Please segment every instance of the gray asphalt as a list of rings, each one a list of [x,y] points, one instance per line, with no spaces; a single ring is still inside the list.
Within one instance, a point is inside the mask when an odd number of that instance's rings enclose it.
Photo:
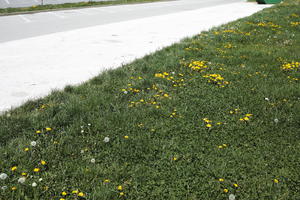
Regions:
[[[85,1],[90,1],[88,0],[0,0],[0,8],[7,8],[12,7],[10,8],[25,7],[30,7],[36,5],[56,4],[71,3],[73,3]],[[92,1],[109,1],[107,0],[89,0]]]
[[[148,17],[168,14],[191,10],[237,2],[246,1],[244,0],[174,0],[176,1],[161,2],[142,4],[127,5],[117,6],[99,7],[80,9],[59,11],[45,12],[33,14],[29,14],[9,16],[4,16],[0,17],[0,43],[10,41],[43,35],[53,33],[66,31],[76,29],[93,26],[106,24],[137,19]]]

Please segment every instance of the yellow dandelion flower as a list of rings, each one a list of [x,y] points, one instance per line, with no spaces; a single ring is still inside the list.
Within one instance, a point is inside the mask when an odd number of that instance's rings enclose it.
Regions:
[[[48,127],[44,129],[46,129],[46,131],[51,131],[53,129],[49,127]]]
[[[27,148],[24,148],[25,153],[26,152],[29,151],[29,150],[28,146]]]
[[[60,200],[65,200],[65,198],[60,198]]]
[[[120,196],[124,196],[126,194],[124,192],[120,192],[119,194]]]
[[[278,182],[279,184],[279,180],[278,179],[274,179],[273,182],[277,184]]]
[[[173,161],[175,161],[179,159],[177,157],[173,157]]]
[[[14,186],[14,187],[11,188],[12,191],[14,191],[18,188]]]
[[[124,139],[129,139],[129,136],[126,135],[125,137],[124,135]]]
[[[81,193],[78,193],[78,196],[82,197],[85,196],[83,192],[79,192]]]
[[[28,174],[24,172],[21,173],[22,176],[26,176]]]
[[[224,193],[228,193],[229,190],[225,188],[223,191]]]
[[[34,168],[34,170],[32,171],[36,172],[40,172],[40,168]]]
[[[244,117],[244,119],[243,117],[244,121],[249,121],[250,120],[249,117]]]
[[[16,171],[17,170],[17,166],[13,166],[12,168],[11,166],[11,171]]]
[[[211,128],[213,126],[210,124],[206,124],[207,129],[208,128]]]
[[[42,159],[40,163],[43,165],[46,165],[47,163],[47,162],[43,160]]]
[[[239,185],[235,183],[235,184],[232,185],[236,188],[240,186]]]
[[[74,190],[73,189],[72,194],[76,194],[80,192],[78,190]]]
[[[68,193],[64,191],[60,194],[63,196],[66,196],[67,194]]]
[[[218,182],[224,182],[224,179],[222,178],[217,179],[220,181]]]
[[[110,180],[108,179],[106,179],[102,182],[106,183],[110,183]]]
[[[119,189],[119,191],[123,190],[123,188],[120,184],[117,188],[118,191]]]
[[[217,147],[220,149],[222,149],[224,147],[221,145]]]
[[[226,144],[221,145],[224,147],[225,147],[229,146]]]
[[[39,134],[42,132],[39,130],[37,130],[36,133]]]

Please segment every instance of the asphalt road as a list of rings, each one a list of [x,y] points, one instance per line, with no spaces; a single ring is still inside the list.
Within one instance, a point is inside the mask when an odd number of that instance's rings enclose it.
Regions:
[[[71,3],[73,3],[85,1],[90,1],[88,0],[0,0],[0,8],[7,8],[11,7],[15,8],[20,7],[30,7],[36,5],[56,4]],[[94,1],[109,1],[107,0],[91,0]]]
[[[88,27],[132,20],[149,17],[169,14],[198,9],[237,2],[242,2],[245,0],[174,0],[176,1],[158,2],[154,3],[140,4],[116,6],[99,7],[79,9],[58,11],[44,12],[33,14],[28,14],[8,16],[0,16],[0,43],[15,40],[43,35]]]

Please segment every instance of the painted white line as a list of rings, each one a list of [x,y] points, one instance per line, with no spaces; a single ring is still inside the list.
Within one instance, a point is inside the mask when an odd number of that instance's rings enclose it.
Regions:
[[[65,16],[57,13],[55,12],[47,12],[59,18],[65,18]]]
[[[21,19],[25,21],[25,23],[30,23],[31,21],[31,20],[22,15],[18,15]]]
[[[5,0],[6,3],[9,4],[10,4],[9,0]]]

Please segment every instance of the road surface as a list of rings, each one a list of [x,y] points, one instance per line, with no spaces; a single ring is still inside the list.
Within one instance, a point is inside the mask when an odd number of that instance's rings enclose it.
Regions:
[[[0,42],[2,42],[31,37],[52,33],[94,26],[143,18],[182,12],[220,5],[229,4],[236,2],[243,2],[243,0],[178,0],[174,1],[170,1],[153,3],[129,5],[111,6],[80,9],[37,13],[35,14],[18,15],[14,16],[4,16],[0,17]]]

